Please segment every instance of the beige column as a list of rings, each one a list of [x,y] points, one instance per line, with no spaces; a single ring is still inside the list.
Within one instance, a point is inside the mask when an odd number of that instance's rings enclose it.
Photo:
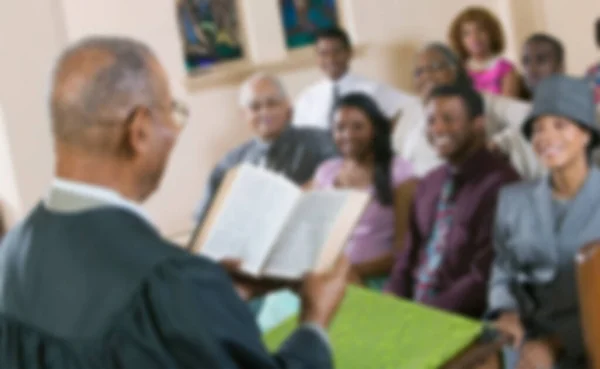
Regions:
[[[0,186],[0,198],[5,201],[9,209],[9,222],[19,218],[38,202],[48,186],[53,170],[53,154],[47,106],[49,83],[53,62],[65,43],[65,37],[56,0],[38,0],[34,1],[0,1],[0,47],[2,54],[0,61],[0,108],[2,112],[0,120],[0,176],[2,180]]]

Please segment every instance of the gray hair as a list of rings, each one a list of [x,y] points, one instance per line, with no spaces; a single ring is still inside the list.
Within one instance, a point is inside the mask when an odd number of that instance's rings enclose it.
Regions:
[[[156,102],[160,92],[156,76],[156,69],[152,69],[152,62],[157,60],[146,44],[127,38],[111,37],[91,37],[83,40],[68,48],[59,58],[54,74],[50,107],[53,124],[52,125],[54,135],[60,141],[83,146],[90,150],[106,150],[111,139],[107,133],[90,139],[86,136],[88,129],[93,126],[111,126],[125,121],[136,106],[152,107]]]
[[[456,79],[455,83],[460,86],[467,87],[472,87],[472,81],[463,65],[463,62],[459,58],[452,50],[451,48],[444,44],[439,42],[433,42],[428,44],[427,44],[420,50],[419,54],[429,51],[432,51],[440,53],[448,64],[455,70],[456,74]]]
[[[288,95],[286,90],[280,80],[280,79],[273,75],[263,72],[257,72],[248,78],[244,81],[240,88],[239,98],[239,102],[240,106],[244,108],[249,107],[252,99],[252,89],[255,84],[260,81],[267,81],[271,83],[276,86],[279,92],[280,97],[285,100],[288,100]]]

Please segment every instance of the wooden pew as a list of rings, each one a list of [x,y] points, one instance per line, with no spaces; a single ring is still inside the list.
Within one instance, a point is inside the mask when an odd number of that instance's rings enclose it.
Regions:
[[[510,341],[509,337],[504,335],[500,335],[492,340],[485,340],[488,342],[476,342],[471,345],[449,362],[444,365],[441,369],[473,369],[488,368],[485,364],[490,362],[488,360],[495,356],[499,356],[503,347],[511,342]]]
[[[576,263],[581,315],[581,322],[583,329],[587,352],[591,362],[591,369],[600,369],[600,241],[595,241],[581,249],[578,253],[576,259]]]

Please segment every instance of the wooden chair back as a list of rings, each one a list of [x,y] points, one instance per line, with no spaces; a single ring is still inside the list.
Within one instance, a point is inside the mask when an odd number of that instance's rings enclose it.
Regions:
[[[587,245],[578,252],[576,259],[576,263],[578,282],[578,291],[580,302],[581,318],[581,322],[583,329],[587,352],[592,364],[589,368],[600,369],[600,240]]]

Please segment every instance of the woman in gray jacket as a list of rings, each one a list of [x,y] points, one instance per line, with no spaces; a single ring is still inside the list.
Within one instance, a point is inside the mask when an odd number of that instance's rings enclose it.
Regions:
[[[498,329],[507,333],[513,338],[513,346],[504,350],[504,368],[585,368],[585,357],[574,266],[574,258],[578,250],[591,241],[600,239],[600,171],[590,165],[589,154],[600,141],[600,135],[596,127],[592,91],[585,81],[563,76],[554,76],[543,81],[537,90],[532,113],[523,126],[524,135],[530,140],[539,159],[550,173],[541,179],[509,186],[502,190],[498,203],[494,235],[496,254],[490,283],[489,300],[490,315]]]

